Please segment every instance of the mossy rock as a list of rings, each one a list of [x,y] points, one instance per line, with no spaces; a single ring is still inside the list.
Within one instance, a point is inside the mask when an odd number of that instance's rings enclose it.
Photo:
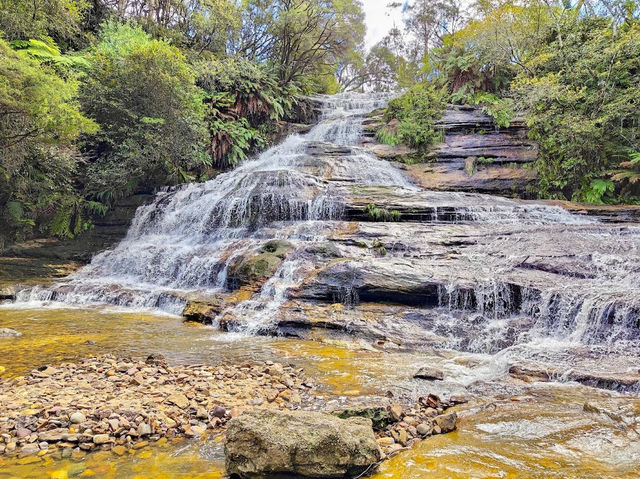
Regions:
[[[338,258],[342,257],[342,254],[336,245],[332,243],[328,242],[323,244],[313,245],[307,248],[308,252],[315,255],[327,258]]]
[[[209,299],[203,300],[189,300],[182,314],[185,319],[189,321],[201,322],[207,324],[212,323],[219,313],[224,309],[225,303],[224,299],[220,297],[214,296]]]
[[[374,406],[372,407],[365,407],[333,411],[332,414],[342,419],[346,419],[354,417],[361,417],[369,419],[372,421],[373,429],[376,431],[381,431],[394,422],[385,406]]]
[[[264,244],[260,250],[261,253],[268,253],[282,259],[293,249],[293,244],[287,241],[283,240],[271,240]]]
[[[271,240],[264,244],[260,249],[255,252],[247,253],[235,259],[230,266],[227,275],[227,287],[232,290],[236,290],[242,287],[247,286],[258,287],[271,277],[276,271],[288,253],[294,248],[290,242],[282,240]]]
[[[246,257],[240,257],[230,265],[227,278],[227,285],[231,290],[235,290],[245,286],[256,285],[265,281],[273,275],[282,262],[282,258],[272,253],[261,253],[254,256]]]

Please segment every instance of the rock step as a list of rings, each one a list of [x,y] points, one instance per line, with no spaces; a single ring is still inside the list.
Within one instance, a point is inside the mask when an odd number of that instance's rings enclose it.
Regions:
[[[577,369],[562,369],[557,367],[515,364],[509,367],[509,375],[527,382],[536,381],[546,382],[560,380],[570,382],[576,382],[596,388],[631,392],[640,390],[640,369],[634,372],[620,373],[586,371]]]
[[[533,168],[522,168],[533,165],[539,154],[535,143],[527,138],[527,129],[523,117],[515,117],[508,128],[496,128],[493,119],[482,111],[481,107],[449,105],[441,118],[436,123],[436,127],[444,131],[444,140],[425,153],[402,146],[379,145],[375,139],[376,131],[384,124],[380,115],[368,119],[364,126],[364,145],[380,159],[404,162],[411,166],[406,167],[417,184],[431,190],[477,192],[497,195],[527,197],[527,186],[535,180],[537,176]]]
[[[619,338],[636,339],[640,334],[640,301],[637,297],[618,293],[603,294],[596,301],[580,295],[580,280],[573,277],[574,289],[558,289],[563,271],[546,272],[535,269],[519,268],[500,282],[485,284],[480,280],[458,276],[454,280],[449,276],[437,277],[438,271],[444,274],[452,274],[447,267],[432,263],[427,267],[391,259],[379,258],[371,261],[343,261],[331,264],[303,282],[299,289],[290,292],[295,299],[331,303],[359,304],[368,302],[397,304],[420,308],[446,308],[452,311],[476,312],[495,319],[519,316],[530,318],[524,328],[539,327],[547,330],[572,331],[580,329],[581,318],[589,318],[589,331],[582,340],[586,342],[603,340],[614,328]],[[590,280],[584,279],[586,289]]]

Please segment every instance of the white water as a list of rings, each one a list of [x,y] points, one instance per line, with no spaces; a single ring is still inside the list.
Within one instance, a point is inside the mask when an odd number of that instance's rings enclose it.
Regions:
[[[361,119],[370,111],[385,104],[385,97],[377,95],[338,95],[326,98],[321,121],[305,135],[292,134],[283,142],[237,168],[203,184],[192,184],[158,194],[152,203],[139,208],[125,239],[114,248],[95,256],[90,264],[73,275],[69,281],[53,290],[38,288],[22,292],[19,301],[48,301],[54,299],[67,303],[104,303],[136,307],[158,307],[179,313],[185,302],[173,299],[176,292],[225,291],[227,267],[233,258],[260,245],[265,238],[278,237],[296,242],[322,239],[342,216],[347,192],[345,185],[378,185],[411,188],[410,182],[396,169],[356,147],[361,134]],[[297,269],[288,264],[264,289],[275,300],[284,296],[277,278],[285,285],[293,284]]]
[[[612,339],[627,339],[638,321],[638,306],[627,298],[640,286],[637,230],[619,234],[589,218],[569,214],[565,209],[476,194],[420,191],[394,166],[373,156],[360,146],[363,119],[368,112],[385,104],[386,97],[369,94],[345,94],[319,98],[324,106],[320,122],[305,135],[293,134],[280,144],[235,169],[205,183],[187,185],[157,194],[154,201],[138,210],[126,237],[114,248],[100,254],[68,280],[51,289],[34,288],[20,293],[19,301],[60,301],[73,304],[99,303],[138,308],[157,308],[180,315],[185,304],[185,293],[226,292],[228,267],[236,257],[259,248],[270,238],[286,239],[296,247],[258,294],[225,313],[243,319],[243,332],[255,333],[267,330],[292,288],[311,275],[316,265],[305,254],[305,246],[321,243],[344,227],[342,218],[356,187],[384,190],[386,194],[433,208],[432,223],[457,222],[504,228],[504,234],[484,243],[478,231],[478,245],[464,251],[465,267],[458,271],[452,261],[447,268],[452,281],[440,291],[440,309],[466,314],[465,320],[485,325],[485,330],[464,348],[476,351],[495,350],[501,336],[510,334],[507,318],[516,315],[530,318],[529,327],[576,344]],[[555,248],[565,258],[574,247],[601,281],[581,282],[568,277],[539,294],[540,284],[514,294],[501,277],[513,271],[527,254],[544,255]],[[406,228],[396,239],[409,252],[421,240]],[[442,314],[439,327],[460,332],[460,315]],[[475,281],[471,291],[458,289],[457,278],[468,276]],[[523,327],[514,343],[533,340],[528,327]],[[553,243],[564,236],[571,242],[563,248]],[[418,257],[431,255],[428,247]],[[625,255],[635,260],[624,265]],[[348,299],[358,299],[356,289]]]

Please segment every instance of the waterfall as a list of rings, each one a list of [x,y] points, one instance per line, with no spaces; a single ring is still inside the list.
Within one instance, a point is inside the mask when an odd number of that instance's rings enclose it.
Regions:
[[[265,242],[273,238],[287,240],[293,247],[273,276],[249,299],[229,308],[224,314],[244,319],[238,328],[247,333],[267,332],[290,293],[327,264],[308,254],[310,247],[327,241],[347,227],[346,211],[362,191],[430,211],[414,223],[358,223],[357,228],[365,240],[340,243],[344,258],[371,264],[373,270],[395,259],[439,283],[434,301],[437,316],[429,325],[439,333],[454,334],[448,345],[484,352],[531,340],[535,335],[545,335],[579,344],[630,340],[638,338],[640,307],[636,292],[640,285],[640,230],[635,226],[611,227],[585,216],[574,215],[561,208],[472,193],[425,191],[414,186],[401,169],[375,157],[361,144],[364,120],[369,112],[386,104],[387,95],[350,93],[315,98],[323,106],[319,123],[305,134],[292,134],[282,142],[236,168],[204,183],[189,184],[157,193],[153,202],[138,209],[126,237],[116,246],[95,256],[89,264],[52,288],[30,288],[19,293],[18,301],[57,301],[69,304],[104,304],[140,308],[158,308],[180,315],[190,294],[229,293],[228,267],[245,253],[259,250]],[[337,285],[329,300],[344,302],[347,307],[358,304],[360,297],[356,275],[343,278],[346,283]],[[389,245],[384,251],[366,246],[374,240]],[[566,264],[554,267],[555,258],[562,258]],[[573,274],[574,267],[589,274]],[[395,299],[392,291],[383,301]]]
[[[116,247],[95,256],[91,262],[54,290],[35,288],[21,292],[21,301],[50,300],[79,304],[103,303],[121,306],[164,308],[178,313],[185,304],[175,299],[176,293],[193,291],[212,292],[224,290],[227,268],[231,260],[243,252],[253,249],[266,238],[277,236],[297,243],[308,239],[319,240],[335,227],[334,223],[341,219],[349,185],[378,185],[411,188],[411,184],[401,172],[359,148],[358,143],[362,133],[361,122],[370,111],[386,104],[387,96],[375,94],[347,94],[318,98],[324,105],[320,122],[305,135],[292,134],[286,140],[233,170],[204,183],[194,183],[158,193],[153,202],[138,209],[126,236]],[[264,290],[276,291],[272,281]],[[296,272],[288,264],[289,277]]]

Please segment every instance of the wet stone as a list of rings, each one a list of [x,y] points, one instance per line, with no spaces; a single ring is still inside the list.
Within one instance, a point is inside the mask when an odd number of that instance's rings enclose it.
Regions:
[[[414,378],[428,380],[438,380],[440,381],[444,379],[444,374],[442,371],[429,366],[423,366],[414,374]]]
[[[284,382],[292,387],[309,381],[299,371],[274,363],[261,363],[238,366],[230,365],[218,366],[189,365],[169,367],[162,357],[153,356],[145,361],[106,355],[89,358],[77,363],[41,367],[26,377],[0,383],[0,454],[10,455],[16,452],[23,457],[43,451],[66,450],[76,446],[78,452],[110,449],[117,446],[136,449],[163,438],[200,437],[208,430],[220,430],[232,416],[236,416],[246,410],[266,406],[267,391],[284,391],[289,401],[270,402],[272,408],[300,408],[303,401],[314,401],[314,394],[307,388],[302,391],[291,389]],[[249,373],[266,369],[273,371],[275,376]]]
[[[22,333],[14,329],[8,328],[0,328],[0,338],[16,338],[22,336]]]
[[[442,433],[447,433],[452,431],[456,429],[457,417],[455,412],[450,413],[438,416],[434,420],[436,424],[440,429]]]

